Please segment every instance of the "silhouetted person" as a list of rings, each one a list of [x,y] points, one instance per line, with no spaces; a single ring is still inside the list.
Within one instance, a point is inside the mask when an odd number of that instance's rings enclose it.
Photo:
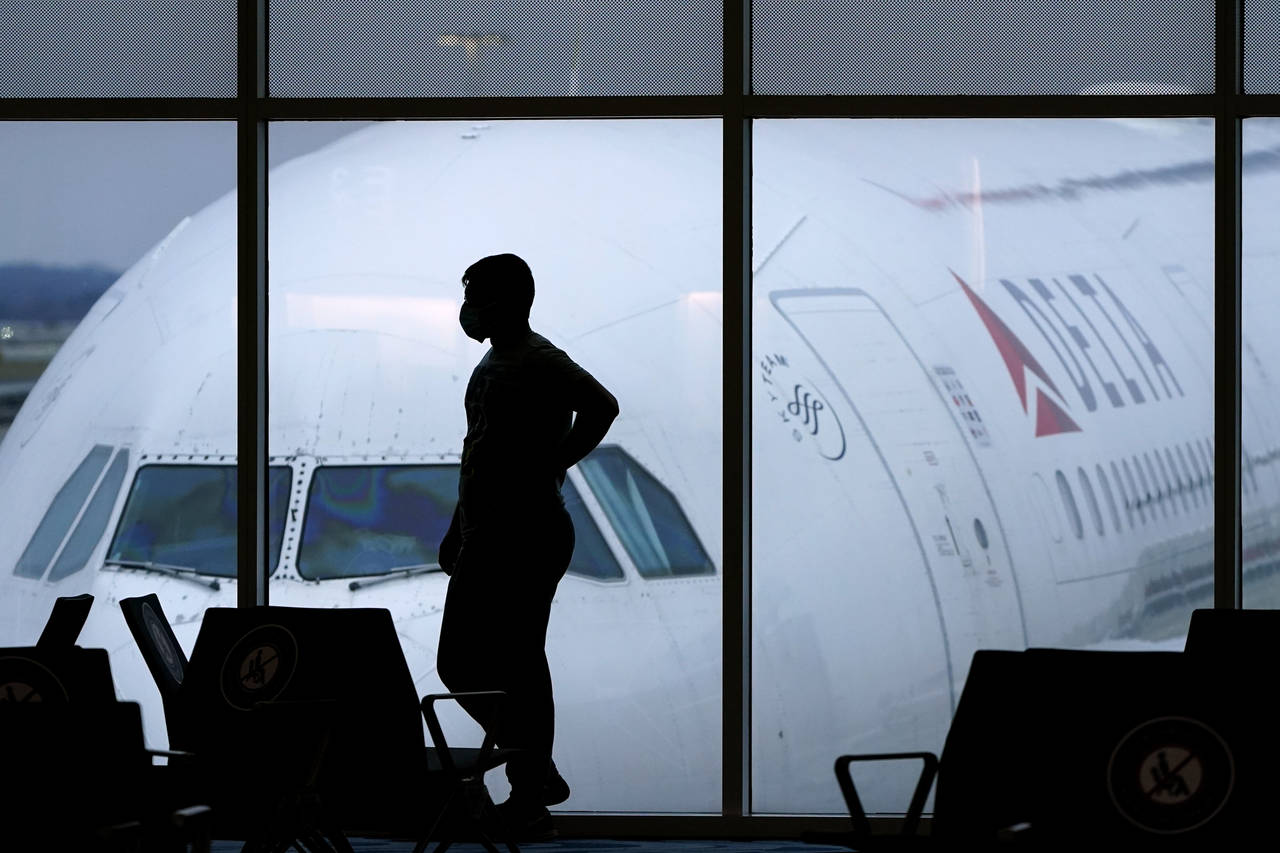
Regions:
[[[574,551],[574,530],[560,491],[567,470],[596,447],[619,412],[615,397],[565,354],[529,327],[528,318],[534,295],[534,280],[527,264],[512,253],[482,258],[466,270],[460,323],[468,337],[493,344],[473,371],[464,396],[468,426],[461,457],[458,506],[440,548],[440,565],[450,576],[437,655],[438,674],[451,691],[500,689],[508,692],[505,710],[492,732],[498,745],[526,750],[506,764],[512,797],[498,807],[510,829],[530,840],[555,836],[547,806],[567,800],[570,790],[550,759],[555,724],[552,685],[544,646],[553,595]],[[489,724],[486,705],[463,705],[483,725]]]

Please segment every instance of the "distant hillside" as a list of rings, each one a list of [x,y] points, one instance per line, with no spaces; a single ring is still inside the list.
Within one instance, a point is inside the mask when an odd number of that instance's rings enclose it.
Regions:
[[[0,319],[52,323],[79,321],[103,292],[120,276],[119,272],[95,266],[75,267],[56,267],[33,264],[0,264]]]

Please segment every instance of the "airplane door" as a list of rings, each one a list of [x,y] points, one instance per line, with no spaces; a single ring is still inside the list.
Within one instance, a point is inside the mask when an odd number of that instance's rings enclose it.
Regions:
[[[973,652],[980,648],[1024,648],[1026,639],[1019,594],[1001,524],[973,452],[938,385],[881,306],[865,292],[851,287],[772,291],[771,302],[812,350],[840,392],[833,405],[847,407],[863,426],[906,509],[918,544],[915,553],[901,553],[903,563],[923,561],[940,605],[956,695],[963,684]]]

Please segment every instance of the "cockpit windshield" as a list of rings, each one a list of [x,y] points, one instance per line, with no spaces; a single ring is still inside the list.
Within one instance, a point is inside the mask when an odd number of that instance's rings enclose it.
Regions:
[[[234,465],[165,465],[153,464],[138,469],[106,562],[163,566],[223,577],[237,576],[237,475]],[[280,554],[291,475],[289,466],[270,466],[267,488],[269,511],[269,565],[274,569]]]
[[[313,474],[297,561],[298,575],[308,579],[352,578],[391,573],[398,570],[429,569],[438,564],[438,546],[447,531],[457,499],[459,471],[458,465],[386,465],[378,466],[319,466]],[[576,543],[568,573],[605,581],[622,580],[623,572],[570,480],[563,487],[566,506],[576,529]]]
[[[458,465],[404,466],[320,466],[313,474],[297,562],[299,576],[314,580],[375,575],[410,567],[431,565],[438,562],[438,545],[448,528],[458,494]]]

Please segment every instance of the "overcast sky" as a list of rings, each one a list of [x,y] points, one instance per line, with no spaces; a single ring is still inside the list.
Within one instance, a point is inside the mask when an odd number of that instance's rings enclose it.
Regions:
[[[59,265],[96,264],[122,272],[181,221],[235,187],[235,125],[231,122],[165,122],[0,122],[0,264],[29,261]],[[269,150],[271,166],[318,148],[370,123],[366,122],[292,122],[272,124]]]

